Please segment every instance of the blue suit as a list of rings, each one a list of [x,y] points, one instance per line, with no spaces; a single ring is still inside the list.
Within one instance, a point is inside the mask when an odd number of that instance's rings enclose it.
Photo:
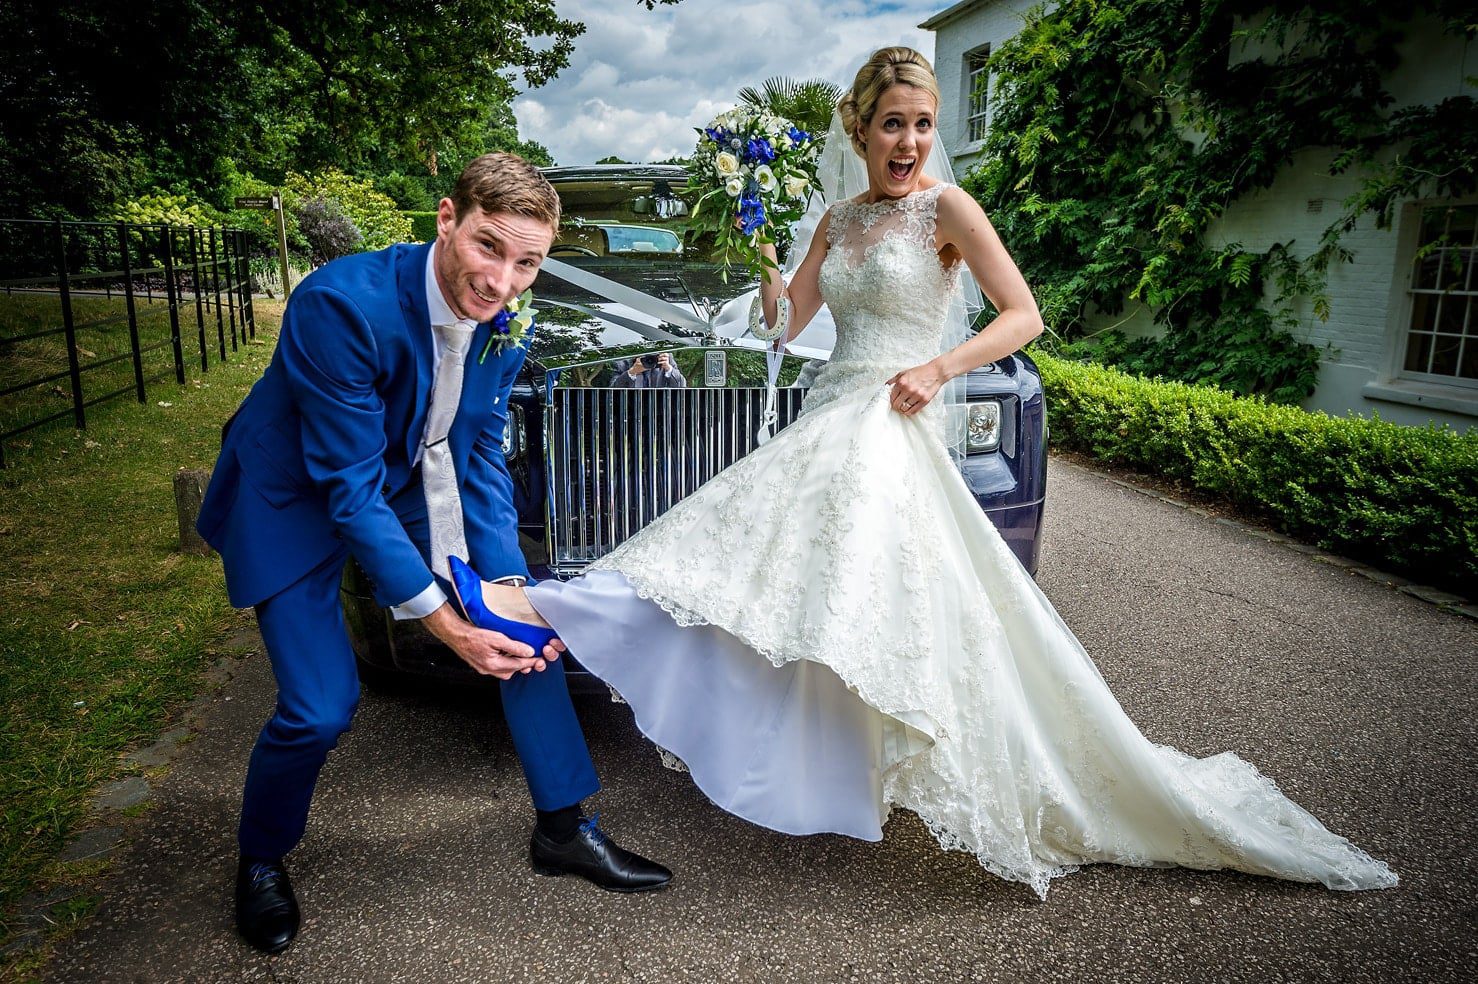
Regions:
[[[300,840],[318,771],[353,715],[360,689],[337,592],[344,561],[352,555],[371,579],[378,602],[388,607],[406,602],[431,585],[425,503],[413,462],[422,437],[433,380],[433,346],[424,281],[430,246],[399,245],[333,262],[314,272],[291,295],[272,362],[231,421],[197,523],[201,535],[222,555],[232,605],[255,608],[279,687],[278,705],[253,751],[244,794],[241,830],[243,855],[280,858]],[[512,483],[501,451],[509,394],[526,352],[520,348],[482,354],[492,328],[481,323],[474,336],[449,441],[463,504],[470,565],[487,579],[529,573],[518,544]],[[569,807],[599,788],[559,664],[519,677],[503,684],[504,709],[537,809]]]

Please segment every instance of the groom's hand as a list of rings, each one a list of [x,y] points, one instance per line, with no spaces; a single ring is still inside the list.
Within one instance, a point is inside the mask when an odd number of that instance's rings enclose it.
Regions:
[[[500,633],[471,625],[456,614],[448,602],[424,619],[427,629],[477,672],[504,680],[510,679],[515,673],[543,672],[547,659],[535,656],[531,647],[511,639]]]

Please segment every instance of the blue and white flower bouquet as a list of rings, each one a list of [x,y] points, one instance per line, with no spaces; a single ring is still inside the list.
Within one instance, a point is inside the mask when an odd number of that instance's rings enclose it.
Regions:
[[[787,228],[805,214],[816,172],[821,141],[784,118],[764,110],[743,106],[718,115],[707,127],[697,130],[700,137],[692,158],[687,190],[697,196],[689,221],[689,236],[715,233],[717,250],[724,255],[725,278],[733,255],[739,255],[754,275],[771,262],[762,257],[758,248],[761,243],[774,243],[774,230]]]

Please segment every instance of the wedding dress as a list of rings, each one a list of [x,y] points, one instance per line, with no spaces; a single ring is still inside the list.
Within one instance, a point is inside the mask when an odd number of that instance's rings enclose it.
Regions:
[[[1351,890],[1395,886],[1397,875],[1287,799],[1257,769],[1230,752],[1199,760],[1147,740],[1121,709],[1096,667],[972,498],[944,444],[940,400],[910,419],[890,409],[887,379],[933,356],[959,270],[941,267],[933,238],[937,185],[895,201],[833,205],[819,286],[838,329],[834,355],[817,376],[796,421],[567,584],[548,580],[529,589],[529,599],[585,665],[630,703],[642,733],[685,764],[695,782],[720,808],[788,834],[835,832],[876,841],[894,805],[916,812],[944,847],[972,852],[986,869],[1046,894],[1050,880],[1092,862],[1238,870]]]

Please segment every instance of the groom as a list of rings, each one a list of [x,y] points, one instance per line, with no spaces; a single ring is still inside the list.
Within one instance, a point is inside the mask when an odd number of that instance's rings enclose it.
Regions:
[[[579,873],[607,890],[634,891],[660,887],[672,877],[666,868],[619,848],[581,816],[580,802],[600,787],[566,688],[558,643],[541,652],[463,620],[447,601],[444,558],[431,553],[432,525],[439,541],[465,542],[471,566],[489,580],[526,580],[528,572],[519,547],[511,480],[501,451],[509,394],[528,346],[502,343],[491,322],[532,283],[559,227],[560,202],[538,169],[512,154],[489,154],[471,161],[438,211],[436,241],[429,245],[402,245],[338,260],[311,274],[291,295],[271,364],[230,421],[198,522],[200,533],[222,556],[232,605],[254,607],[279,690],[275,711],[260,734],[248,766],[240,823],[236,923],[248,943],[269,953],[283,950],[295,937],[300,915],[282,859],[301,839],[318,773],[355,712],[360,686],[337,592],[343,566],[351,555],[371,578],[377,599],[399,618],[416,618],[478,672],[500,678],[505,713],[536,810],[530,860],[544,874]]]

